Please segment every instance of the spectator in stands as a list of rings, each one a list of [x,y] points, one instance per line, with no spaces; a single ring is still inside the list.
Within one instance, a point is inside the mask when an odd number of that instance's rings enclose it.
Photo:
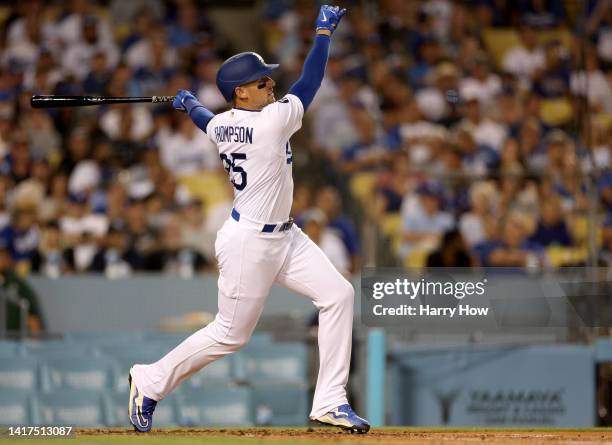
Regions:
[[[62,233],[57,223],[51,222],[42,229],[40,242],[37,250],[32,259],[32,271],[53,279],[72,272],[75,268],[74,248],[65,248]]]
[[[399,131],[403,148],[407,149],[410,159],[410,163],[416,166],[422,166],[428,163],[434,156],[437,148],[447,135],[447,131],[443,126],[429,122],[424,118],[416,100],[413,99],[402,105],[398,111]]]
[[[55,37],[58,41],[59,48],[63,50],[66,46],[82,40],[83,38],[83,25],[86,20],[96,19],[97,23],[97,27],[96,31],[100,36],[100,40],[108,44],[112,44],[113,40],[113,35],[111,25],[107,19],[97,15],[96,7],[95,3],[87,0],[71,0],[70,2],[66,2],[68,6],[66,13],[55,27]]]
[[[168,135],[161,143],[160,154],[161,164],[175,177],[182,177],[192,175],[206,171],[214,171],[219,169],[220,165],[218,152],[216,148],[205,134],[192,124],[191,120],[186,117],[181,117],[179,121],[177,130]]]
[[[0,232],[0,241],[9,251],[17,269],[27,273],[31,267],[31,261],[38,247],[40,239],[40,233],[37,222],[36,208],[29,206],[23,207],[16,207],[13,211],[11,223],[3,228]]]
[[[192,249],[200,255],[207,259],[208,263],[215,256],[214,244],[216,236],[216,230],[212,230],[207,223],[206,213],[201,199],[193,198],[182,205],[179,215],[178,221],[182,244],[186,247]]]
[[[204,11],[197,8],[193,1],[183,1],[177,4],[178,8],[176,12],[177,17],[176,21],[169,31],[167,41],[172,47],[180,50],[190,49],[195,43],[198,34],[201,30],[200,23],[204,16]]]
[[[472,136],[478,144],[487,146],[496,151],[500,151],[507,134],[507,129],[493,120],[483,113],[481,104],[476,96],[467,96],[462,110],[464,117],[457,125],[457,128],[467,130]]]
[[[521,174],[526,170],[521,158],[520,147],[518,141],[514,138],[508,138],[505,142],[502,149],[498,169],[501,174]]]
[[[461,234],[458,230],[455,229],[445,232],[440,243],[440,247],[430,254],[427,259],[427,267],[470,267],[474,264],[466,247],[465,242]]]
[[[483,109],[486,110],[493,105],[494,100],[501,91],[502,85],[500,77],[496,74],[491,72],[489,67],[490,63],[486,52],[479,52],[476,56],[470,69],[470,76],[463,79],[459,82],[459,91],[461,96],[465,98],[476,99],[479,101]]]
[[[612,213],[608,213],[607,217],[604,221],[603,225],[602,240],[602,250],[600,254],[600,262],[602,266],[612,267]]]
[[[490,182],[481,181],[473,184],[470,189],[469,195],[470,203],[470,210],[462,214],[459,221],[459,230],[465,242],[470,248],[483,242],[487,239],[485,225],[487,218],[495,216],[497,212],[498,201],[497,190],[494,185]]]
[[[216,86],[216,74],[221,62],[211,55],[202,55],[197,57],[195,86],[194,89],[198,98],[201,102],[206,104],[207,108],[216,113],[220,111],[225,111],[227,103]]]
[[[71,130],[67,144],[67,150],[65,150],[64,155],[58,168],[63,173],[70,175],[77,164],[77,163],[90,157],[89,132],[83,127],[78,127]]]
[[[114,279],[128,277],[134,270],[143,270],[145,265],[145,258],[130,246],[128,233],[123,230],[111,227],[105,237],[102,245],[95,254],[88,270],[92,272],[104,273],[110,279]]]
[[[531,85],[531,80],[534,73],[538,70],[543,68],[545,64],[545,56],[543,48],[539,44],[536,29],[528,24],[523,24],[519,30],[519,34],[520,44],[512,48],[505,53],[502,62],[502,66],[505,71],[512,74],[520,79],[523,89],[529,89]]]
[[[146,36],[135,43],[125,52],[125,62],[134,71],[142,70],[157,71],[167,69],[171,69],[177,66],[178,58],[177,51],[168,44],[166,31],[159,24],[148,28]]]
[[[91,64],[91,68],[83,80],[83,92],[87,94],[104,96],[102,95],[106,95],[107,87],[110,81],[112,75],[109,65],[108,67],[107,57],[104,52],[98,51],[93,54]]]
[[[342,201],[337,189],[331,185],[320,188],[315,199],[316,205],[324,214],[327,219],[327,224],[330,229],[337,231],[345,246],[350,256],[351,260],[350,272],[358,271],[360,260],[360,245],[358,233],[352,221],[347,217],[342,214]]]
[[[402,238],[404,242],[403,249],[405,256],[416,250],[423,251],[431,251],[438,247],[440,241],[443,234],[454,227],[454,221],[452,215],[442,210],[441,191],[437,186],[430,184],[422,184],[416,191],[416,195],[417,199],[411,203],[409,199],[405,199],[402,208]]]
[[[418,44],[416,62],[409,70],[407,74],[407,79],[409,84],[413,90],[418,90],[426,86],[426,80],[428,76],[430,76],[436,65],[440,62],[441,56],[441,49],[437,40],[432,36],[423,36]]]
[[[81,21],[82,31],[82,38],[69,42],[67,47],[62,53],[62,66],[65,72],[79,80],[83,80],[92,69],[94,57],[98,54],[103,54],[106,64],[106,69],[111,69],[116,66],[119,60],[119,54],[118,49],[112,39],[105,39],[100,33],[100,26],[98,17],[92,16],[84,16]]]
[[[543,173],[547,167],[548,161],[546,145],[547,140],[543,136],[544,130],[538,119],[533,118],[525,118],[518,129],[518,141],[520,153],[521,164],[534,173]]]
[[[533,88],[536,93],[545,98],[561,98],[566,97],[569,92],[570,75],[569,62],[565,56],[564,49],[559,41],[550,41],[545,48],[545,62],[544,66],[534,72],[534,79]]]
[[[9,204],[12,184],[10,178],[6,176],[0,176],[0,230],[10,224],[10,217]]]
[[[126,26],[133,32],[137,30],[143,31],[154,25],[154,21],[161,22],[165,15],[165,6],[163,0],[132,0],[128,2],[121,0],[110,0],[109,6],[110,21],[121,29]],[[139,19],[144,16],[148,18],[141,25]],[[126,37],[128,43],[132,34]],[[123,47],[127,48],[128,44]]]
[[[46,190],[46,195],[44,201],[39,205],[38,210],[39,217],[42,222],[54,221],[59,222],[60,215],[68,198],[67,186],[68,182],[67,176],[65,174],[56,171],[50,180]]]
[[[459,128],[455,133],[453,137],[453,142],[461,157],[462,168],[465,173],[473,175],[484,175],[495,168],[499,159],[498,153],[487,145],[479,145],[468,130]]]
[[[571,75],[570,82],[571,92],[576,95],[586,97],[592,110],[596,111],[600,110],[608,113],[612,113],[612,88],[605,73],[601,70],[598,57],[594,49],[588,48],[585,55],[585,64],[583,72],[574,70]]]
[[[36,64],[39,54],[40,49],[50,40],[53,30],[48,24],[43,23],[42,18],[43,6],[42,2],[31,2],[27,7],[23,6],[23,14],[12,22],[6,30],[6,45],[3,52],[1,63],[18,65],[27,70],[31,70]]]
[[[312,208],[304,213],[302,217],[304,231],[309,237],[314,242],[320,247],[330,261],[343,276],[349,277],[351,273],[351,259],[348,251],[337,232],[327,226],[327,219],[324,213],[318,208]]]
[[[582,160],[582,170],[585,172],[593,172],[594,170],[603,171],[612,168],[612,129],[606,126],[604,122],[594,119],[591,123],[590,140],[590,144],[582,143],[587,146],[583,148],[581,160]]]
[[[152,44],[149,47],[148,61],[144,65],[133,66],[135,79],[144,94],[155,95],[164,90],[172,77],[178,68],[177,64],[171,64],[167,62],[167,56],[166,51],[168,48],[162,43],[163,41],[156,37],[152,40]],[[140,42],[133,46],[137,49]]]
[[[514,83],[514,79],[509,75],[505,75],[501,82],[506,83],[506,85],[502,86],[502,91],[496,98],[494,102],[494,106],[492,110],[495,120],[500,124],[511,131],[521,123],[524,117],[524,108],[521,100],[517,93],[517,89]]]
[[[178,275],[184,278],[191,278],[194,274],[206,271],[210,265],[210,261],[205,257],[199,251],[185,245],[182,239],[181,232],[181,228],[178,222],[169,222],[163,229],[157,240],[156,245],[147,256],[145,268],[149,271],[155,271]]]
[[[294,189],[294,194],[291,212],[298,226],[303,227],[301,216],[303,213],[312,207],[312,203],[314,191],[313,187],[309,184],[303,182],[299,184],[295,184]]]
[[[571,236],[564,220],[561,205],[561,200],[557,197],[549,197],[541,202],[541,216],[537,224],[535,231],[529,238],[530,243],[544,247],[552,245],[569,246],[573,244]]]
[[[45,45],[39,50],[35,65],[26,68],[23,78],[23,86],[27,91],[31,91],[43,94],[52,94],[60,83],[64,78],[64,74],[61,68],[54,58],[50,50]]]
[[[541,29],[554,28],[564,23],[565,17],[564,3],[553,0],[522,0],[519,2],[519,9],[522,13],[522,21],[528,25]]]
[[[457,122],[460,118],[457,105],[459,98],[458,94],[459,88],[458,78],[460,74],[456,66],[450,62],[443,62],[437,65],[433,73],[433,80],[431,86],[420,89],[415,95],[419,108],[427,119],[441,124],[447,127]]]
[[[152,228],[147,225],[147,219],[145,203],[144,199],[131,199],[125,211],[125,224],[123,228],[128,237],[129,243],[129,249],[134,252],[140,257],[145,258],[153,252],[157,244],[158,234]]]
[[[154,129],[153,124],[153,120],[150,109],[141,105],[118,105],[111,106],[104,112],[100,118],[100,126],[106,137],[117,143],[125,149],[125,145],[139,145],[144,143],[145,139],[151,135]]]
[[[9,152],[4,158],[0,166],[2,173],[10,175],[15,184],[27,179],[31,173],[31,153],[26,136],[23,131],[16,131],[12,137]]]
[[[5,291],[14,292],[14,295],[21,299],[25,299],[29,304],[27,319],[27,331],[30,335],[35,337],[40,335],[45,328],[45,324],[39,304],[39,298],[37,294],[19,274],[15,271],[13,258],[9,247],[0,243],[0,287]],[[12,334],[21,328],[21,321],[18,306],[14,304],[8,304],[6,312],[6,321],[0,321],[6,324],[8,330]]]
[[[38,211],[44,203],[47,186],[51,178],[51,169],[49,163],[43,159],[33,160],[31,167],[31,174],[29,178],[22,181],[14,188],[12,198],[16,206],[33,206],[37,211],[37,216],[39,216]]]
[[[612,60],[612,4],[607,1],[598,1],[596,6],[589,19],[587,25],[587,31],[597,44],[597,53],[602,60],[609,64]]]
[[[101,185],[102,177],[100,168],[96,160],[88,157],[79,161],[73,168],[68,181],[68,190],[70,194],[77,195],[82,195],[88,197],[91,195],[92,191]]]
[[[60,134],[58,133],[50,116],[43,110],[30,109],[22,113],[19,126],[25,133],[33,159],[45,159],[49,161],[60,156],[61,138]]]
[[[342,148],[342,162],[340,170],[345,174],[350,175],[362,171],[371,171],[377,169],[387,158],[388,149],[382,146],[381,142],[377,137],[377,130],[375,121],[369,113],[361,106],[351,106],[349,109],[349,114],[357,133],[358,138],[357,141]]]
[[[82,236],[86,234],[92,234],[95,238],[100,239],[104,236],[110,224],[106,215],[92,213],[90,207],[87,196],[83,194],[71,194],[68,198],[59,221],[59,226],[69,245],[73,245],[79,242]]]
[[[538,267],[544,265],[545,259],[540,248],[528,242],[529,235],[527,226],[522,217],[518,214],[508,214],[501,222],[501,236],[499,241],[493,245],[488,254],[481,258],[484,266],[503,267]]]
[[[604,210],[610,211],[612,208],[612,171],[608,170],[599,177],[597,181],[597,186],[601,199],[601,203]]]
[[[388,174],[382,176],[377,189],[376,205],[380,216],[385,213],[399,213],[401,209],[403,198],[409,191],[413,184],[410,168],[409,159],[407,153],[403,151],[394,152],[390,161],[390,170]]]

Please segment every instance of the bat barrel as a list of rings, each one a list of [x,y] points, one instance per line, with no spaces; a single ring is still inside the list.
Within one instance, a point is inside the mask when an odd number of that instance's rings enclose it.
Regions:
[[[172,96],[133,97],[114,97],[92,96],[84,96],[38,95],[32,97],[30,103],[33,108],[49,108],[72,107],[112,104],[123,103],[160,103],[173,101],[174,97]]]

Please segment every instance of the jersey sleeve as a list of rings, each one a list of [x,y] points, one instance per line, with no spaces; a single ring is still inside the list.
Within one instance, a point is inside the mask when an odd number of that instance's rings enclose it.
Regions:
[[[302,102],[298,97],[292,94],[287,94],[281,99],[265,107],[263,111],[267,114],[266,118],[269,123],[275,125],[279,125],[281,140],[287,140],[297,131],[301,128],[304,109]]]
[[[206,127],[206,131],[204,132],[209,139],[210,139],[212,143],[216,145],[216,141],[214,136],[214,132],[211,132],[212,127],[217,123],[217,116],[219,115],[215,115],[208,123]]]

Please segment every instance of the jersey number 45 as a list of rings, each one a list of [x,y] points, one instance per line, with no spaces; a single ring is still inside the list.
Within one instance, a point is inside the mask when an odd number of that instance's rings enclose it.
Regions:
[[[239,184],[233,179],[230,180],[233,185],[237,190],[241,191],[246,187],[247,183],[247,174],[242,167],[235,165],[236,160],[246,160],[246,153],[230,153],[231,158],[224,154],[220,154],[221,159],[225,170],[231,175],[233,173],[239,173],[241,177]]]

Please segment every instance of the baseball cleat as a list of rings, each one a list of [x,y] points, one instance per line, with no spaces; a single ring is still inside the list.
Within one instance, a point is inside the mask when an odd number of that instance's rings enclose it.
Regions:
[[[339,427],[352,433],[367,433],[371,427],[368,421],[356,415],[349,404],[344,404],[330,411],[322,416],[310,419],[314,421],[327,426],[334,426]]]
[[[152,418],[157,402],[143,395],[138,389],[133,381],[130,372],[129,379],[130,391],[128,412],[130,421],[136,432],[147,432],[151,430],[152,426]]]

